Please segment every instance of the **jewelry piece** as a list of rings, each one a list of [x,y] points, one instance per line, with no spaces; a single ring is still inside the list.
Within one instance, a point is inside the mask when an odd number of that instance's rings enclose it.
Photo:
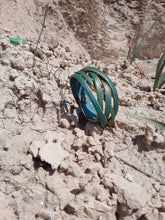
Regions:
[[[85,67],[79,71],[74,74],[70,76],[70,84],[74,98],[85,116],[89,121],[93,122],[97,122],[103,126],[108,125],[110,126],[114,124],[114,120],[116,115],[118,111],[118,95],[116,89],[114,85],[108,76],[100,70],[96,68],[92,67]]]

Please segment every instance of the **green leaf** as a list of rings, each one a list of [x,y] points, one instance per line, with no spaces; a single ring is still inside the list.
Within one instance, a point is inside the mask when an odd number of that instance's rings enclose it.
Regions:
[[[132,58],[131,60],[131,64],[132,63],[140,51],[142,47],[143,42],[144,42],[151,32],[157,23],[162,17],[164,14],[165,16],[165,12],[161,14],[154,22],[149,28],[144,35],[136,48]]]
[[[136,32],[134,36],[133,40],[131,44],[131,46],[128,51],[127,57],[125,58],[129,59],[131,51],[132,51],[133,47],[135,44],[136,43],[138,34],[140,30],[140,28],[142,24],[142,21],[144,20],[141,19],[136,30]]]
[[[159,79],[157,86],[158,90],[159,89],[165,84],[165,72],[164,72]]]
[[[143,121],[144,122],[148,124],[151,124],[160,129],[161,129],[165,130],[165,123],[158,121],[154,119],[143,116],[133,114],[129,113],[126,113],[126,115],[132,118],[138,119]]]
[[[156,73],[159,74],[157,73],[161,74],[165,65],[165,51],[160,58],[158,63]]]
[[[164,75],[163,77],[164,74],[162,74],[163,69],[165,65],[165,51],[160,58],[157,65],[156,74],[154,85],[153,91],[154,89],[154,92],[156,88],[161,88],[161,87],[164,83],[163,84],[164,79]]]

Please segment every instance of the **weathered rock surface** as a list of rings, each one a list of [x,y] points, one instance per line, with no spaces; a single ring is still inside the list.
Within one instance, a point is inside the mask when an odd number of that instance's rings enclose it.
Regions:
[[[49,190],[55,194],[59,200],[60,202],[60,209],[63,210],[67,205],[68,204],[73,200],[75,196],[71,192],[72,189],[69,189],[66,184],[65,184],[63,180],[58,173],[56,174],[52,175],[54,176],[49,176],[47,179],[47,186]]]
[[[137,59],[131,64],[125,59],[126,47],[129,36],[133,39],[134,34],[141,18],[144,18],[138,39],[142,34],[164,10],[164,1],[129,1],[123,0],[119,1],[99,0],[86,1],[68,0],[50,0],[45,24],[35,57],[35,67],[33,67],[34,53],[43,22],[46,0],[34,1],[8,0],[0,2],[0,147],[0,220],[43,220],[83,220],[91,219],[106,220],[153,220],[165,220],[165,174],[164,170],[165,160],[165,135],[163,130],[156,129],[153,125],[147,126],[143,122],[128,117],[125,113],[139,114],[159,120],[164,121],[165,104],[164,99],[164,88],[153,91],[155,73],[159,55],[165,43],[164,32],[165,15],[163,16],[146,41],[138,57],[144,60]],[[119,96],[119,110],[113,127],[102,127],[98,124],[89,122],[85,119],[74,99],[69,84],[69,76],[85,66],[93,66],[102,70],[110,77],[116,88]],[[19,37],[27,40],[27,44],[14,45],[10,43],[10,37]]]

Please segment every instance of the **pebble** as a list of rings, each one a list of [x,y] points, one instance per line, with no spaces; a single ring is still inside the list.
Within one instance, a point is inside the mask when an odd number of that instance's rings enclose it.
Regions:
[[[126,177],[124,178],[131,182],[135,181],[134,180],[131,174],[127,172],[124,177]]]
[[[159,192],[161,197],[165,197],[165,186],[160,185],[162,186],[160,186],[160,191]]]
[[[37,217],[39,217],[45,220],[56,220],[56,217],[57,213],[49,210],[47,209],[42,209],[37,213]]]
[[[23,71],[25,66],[25,62],[23,58],[21,57],[16,58],[12,57],[10,61],[11,63],[12,68],[22,71]]]
[[[87,138],[87,142],[90,146],[91,147],[92,147],[96,145],[96,143],[93,137],[92,136],[88,136]]]
[[[22,166],[12,166],[11,170],[10,171],[13,175],[17,175],[21,173],[20,172],[24,169],[23,168]]]
[[[62,118],[59,120],[59,124],[64,128],[70,129],[68,128],[70,128],[70,124],[68,120],[66,118]]]
[[[12,81],[14,81],[19,75],[18,71],[16,69],[12,69],[9,75],[9,79]]]

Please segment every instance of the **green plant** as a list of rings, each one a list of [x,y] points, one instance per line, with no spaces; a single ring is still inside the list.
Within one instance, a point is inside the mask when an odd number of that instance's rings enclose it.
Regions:
[[[157,65],[155,80],[153,90],[155,91],[156,88],[160,89],[165,83],[165,72],[163,72],[163,70],[165,66],[165,52],[161,54]]]
[[[139,34],[141,30],[142,20],[140,22],[137,29],[132,42],[128,43],[127,48],[127,53],[126,58],[129,59],[130,59],[130,63],[132,63],[140,51],[143,45],[143,43],[147,38],[152,31],[155,26],[160,19],[165,15],[165,12],[163,13],[159,16],[157,18],[144,34],[141,38],[140,42],[138,43],[137,44]]]
[[[137,119],[141,120],[146,123],[149,124],[151,124],[160,129],[161,129],[165,130],[165,123],[158,121],[154,119],[143,116],[133,114],[129,113],[126,113],[127,116]]]
[[[138,38],[139,38],[142,27],[143,20],[141,19],[139,24],[138,25],[134,36],[132,41],[131,43],[131,38],[129,35],[127,45],[126,59],[128,59],[126,60],[130,59],[133,53],[133,52],[135,49],[137,45]]]
[[[43,23],[42,26],[41,31],[38,38],[36,46],[34,53],[33,60],[33,68],[35,65],[35,60],[36,54],[38,47],[38,45],[40,41],[41,36],[43,32],[43,30],[45,26],[45,22],[47,13],[49,6],[49,4],[46,4],[45,10]]]

